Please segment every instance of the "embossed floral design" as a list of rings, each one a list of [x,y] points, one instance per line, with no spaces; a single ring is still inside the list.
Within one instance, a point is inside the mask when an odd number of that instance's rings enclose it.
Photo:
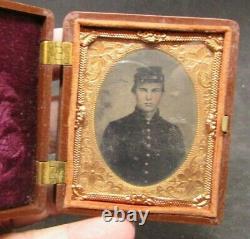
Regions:
[[[155,201],[153,197],[150,197],[146,195],[142,194],[136,195],[138,194],[134,194],[127,196],[126,199],[129,203],[138,204],[151,205],[155,205]]]
[[[124,54],[123,46],[122,43],[113,42],[105,41],[104,40],[98,41],[98,33],[93,31],[91,32],[86,32],[81,34],[80,37],[81,46],[85,48],[89,47],[88,48],[89,54],[91,55],[91,59],[87,59],[92,62],[89,65],[87,73],[87,78],[92,80],[87,80],[88,84],[92,84],[96,82],[96,79],[100,76],[105,65],[106,65],[115,61],[122,54]],[[128,48],[132,46],[129,43],[125,45],[128,47]],[[93,47],[92,43],[95,42],[94,46]]]
[[[137,35],[141,40],[147,43],[159,43],[165,41],[167,41],[169,38],[167,34],[159,34],[152,32],[138,32]]]
[[[119,193],[123,191],[123,186],[121,184],[117,184],[117,183],[111,181],[107,181],[107,183],[106,188],[105,188],[107,192],[112,192],[114,194]]]
[[[84,162],[82,166],[82,172],[80,175],[80,183],[81,185],[85,185],[92,188],[92,187],[96,187],[101,186],[104,180],[103,174],[105,171],[106,170],[102,167],[100,165],[98,161],[88,162]]]
[[[187,69],[189,69],[196,73],[197,75],[202,73],[203,72],[210,72],[211,70],[211,65],[213,57],[213,53],[203,44],[199,45],[195,46],[197,47],[192,47],[192,45],[190,45],[190,51],[187,51],[187,50],[182,54],[180,54],[179,58],[187,67]],[[183,47],[185,46],[181,46],[181,48]]]
[[[166,191],[168,191],[172,197],[177,198],[181,195],[185,195],[188,197],[193,197],[196,195],[198,195],[203,192],[203,185],[202,181],[203,173],[199,166],[197,165],[196,164],[195,168],[190,168],[192,167],[187,168],[182,172],[184,173],[179,174],[175,180],[175,185],[167,188]],[[163,188],[158,188],[160,194],[160,192],[164,192]]]
[[[104,69],[109,69],[111,65],[115,62],[123,55],[128,51],[126,50],[136,47],[131,43],[127,43],[125,46],[123,43],[117,42],[99,41],[97,40],[94,45],[92,45],[89,49],[89,55],[90,53],[91,57],[89,60],[88,68],[87,73],[87,78],[89,79],[88,84],[92,84],[96,82],[98,78],[99,79],[102,78]]]
[[[124,54],[124,45],[121,43],[115,43],[102,41],[98,41],[95,45],[91,47],[90,52],[91,50],[91,57],[96,64],[104,65],[106,62],[112,62],[118,58],[119,58],[119,56]],[[126,43],[126,48],[129,48],[133,45],[128,43],[127,45]]]

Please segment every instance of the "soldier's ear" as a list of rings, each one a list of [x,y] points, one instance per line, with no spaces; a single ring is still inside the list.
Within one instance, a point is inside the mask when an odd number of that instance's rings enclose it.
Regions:
[[[135,83],[131,89],[131,91],[134,95],[136,91],[136,86]]]

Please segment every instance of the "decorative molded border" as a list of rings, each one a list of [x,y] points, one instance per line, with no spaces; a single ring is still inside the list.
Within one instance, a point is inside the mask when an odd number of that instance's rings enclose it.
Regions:
[[[174,34],[151,32],[134,32],[96,31],[89,30],[81,33],[80,38],[80,68],[78,82],[77,110],[76,112],[73,168],[72,200],[94,200],[146,205],[171,206],[185,206],[202,207],[209,206],[211,194],[212,164],[213,164],[217,111],[218,85],[222,58],[223,44],[223,36],[218,34],[205,34],[182,33]],[[95,101],[102,83],[108,71],[120,58],[137,49],[142,49],[149,46],[161,50],[175,57],[184,67],[194,84],[197,97],[198,120],[196,138],[191,150],[183,164],[177,172],[159,184],[145,187],[136,187],[121,180],[99,159],[101,156],[95,141],[95,130],[93,125],[95,108]],[[103,58],[109,54],[112,60],[106,65],[102,65],[102,76],[97,78],[98,68],[95,73],[87,68],[92,65],[95,54],[99,49],[98,60]],[[193,59],[189,58],[189,52],[196,51],[197,46],[201,53],[197,53],[197,58]],[[105,52],[105,44],[112,45],[111,50]],[[185,190],[181,193],[177,191],[180,185]],[[104,181],[106,188],[98,184]],[[102,49],[98,45],[103,44]],[[112,44],[108,41],[112,39]]]

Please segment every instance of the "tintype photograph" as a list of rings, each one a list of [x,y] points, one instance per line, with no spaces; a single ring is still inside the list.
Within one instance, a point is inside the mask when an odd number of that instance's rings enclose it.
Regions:
[[[196,121],[195,95],[192,82],[181,64],[179,63],[171,56],[162,51],[155,49],[146,48],[131,52],[119,61],[111,68],[104,81],[101,87],[99,96],[97,100],[95,125],[98,144],[105,161],[112,170],[123,180],[134,185],[145,186],[157,183],[165,179],[174,172],[181,165],[190,149],[194,137]]]

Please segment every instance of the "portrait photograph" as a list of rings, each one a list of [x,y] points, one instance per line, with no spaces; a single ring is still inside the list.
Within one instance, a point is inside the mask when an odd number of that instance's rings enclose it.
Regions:
[[[162,51],[150,48],[137,50],[128,54],[115,64],[111,68],[101,86],[96,105],[95,130],[99,148],[105,161],[112,170],[123,180],[131,184],[142,186],[152,185],[166,179],[169,175],[173,174],[184,161],[189,151],[194,139],[196,120],[196,109],[195,94],[192,82],[181,64],[171,56]]]

